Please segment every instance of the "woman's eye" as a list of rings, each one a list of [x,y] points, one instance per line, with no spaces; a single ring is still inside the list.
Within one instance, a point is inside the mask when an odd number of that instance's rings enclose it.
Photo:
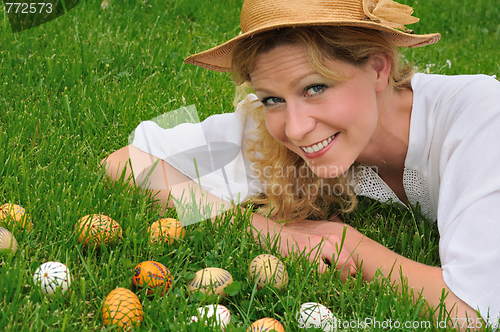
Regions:
[[[261,101],[264,106],[274,106],[280,103],[284,102],[284,99],[275,97],[267,97],[269,98],[265,98]]]
[[[305,92],[306,96],[310,96],[323,92],[326,87],[327,89],[327,86],[323,84],[316,84],[314,85],[308,86],[305,90]]]

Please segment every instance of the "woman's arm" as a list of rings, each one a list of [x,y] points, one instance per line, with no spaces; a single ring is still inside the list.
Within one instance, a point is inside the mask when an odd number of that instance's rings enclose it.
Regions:
[[[459,318],[458,322],[463,322],[467,318],[471,321],[477,322],[478,316],[476,311],[452,293],[444,281],[441,267],[428,266],[411,260],[393,252],[377,242],[366,237],[352,227],[338,221],[334,222],[320,221],[308,221],[299,223],[294,227],[306,227],[317,233],[332,234],[341,234],[346,229],[344,244],[346,251],[351,252],[357,267],[362,269],[363,278],[368,281],[372,280],[379,270],[387,278],[401,288],[402,284],[401,275],[406,279],[404,283],[423,296],[432,308],[439,308],[444,289],[446,296],[444,302],[446,309],[450,314],[450,318]],[[484,327],[485,322],[481,321]]]
[[[210,194],[201,188],[193,181],[166,162],[131,145],[122,148],[114,152],[100,163],[106,168],[107,175],[114,181],[120,178],[125,171],[125,179],[128,179],[132,185],[136,185],[141,188],[151,190],[157,199],[162,211],[166,208],[183,207],[181,202],[198,204],[201,211],[205,207],[205,219],[212,218],[228,209],[228,203],[220,198]]]

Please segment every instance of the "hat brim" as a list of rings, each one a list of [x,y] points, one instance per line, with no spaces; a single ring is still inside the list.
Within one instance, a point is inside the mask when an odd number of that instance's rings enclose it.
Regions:
[[[332,22],[306,22],[290,24],[275,25],[268,27],[264,27],[241,34],[222,44],[205,51],[187,57],[184,61],[187,64],[191,64],[214,71],[226,72],[231,70],[231,56],[233,48],[240,42],[259,33],[276,29],[288,27],[313,26],[343,26],[362,27],[385,32],[394,42],[397,47],[420,47],[436,43],[440,40],[441,36],[439,33],[427,34],[418,35],[383,26],[378,23],[370,21],[365,22],[357,20],[352,21]]]

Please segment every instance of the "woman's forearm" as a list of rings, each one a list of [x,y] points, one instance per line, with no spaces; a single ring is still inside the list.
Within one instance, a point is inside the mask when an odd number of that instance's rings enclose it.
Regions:
[[[380,273],[394,284],[400,287],[407,286],[414,289],[416,294],[421,294],[432,308],[438,308],[442,300],[443,289],[446,295],[444,302],[451,318],[462,318],[477,319],[478,315],[472,308],[453,294],[443,280],[442,269],[439,267],[428,266],[404,257],[393,252],[377,242],[366,237],[350,226],[340,223],[330,223],[331,231],[342,232],[344,227],[346,227],[346,234],[344,244],[347,250],[351,252],[358,269],[360,269],[364,279],[371,280]],[[401,280],[402,276],[405,280]]]

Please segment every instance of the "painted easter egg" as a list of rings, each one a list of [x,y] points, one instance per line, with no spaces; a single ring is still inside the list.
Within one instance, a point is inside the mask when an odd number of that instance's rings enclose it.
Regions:
[[[247,332],[263,332],[268,331],[285,332],[285,330],[283,326],[278,320],[271,318],[263,318],[254,322],[247,330]]]
[[[321,304],[313,302],[309,302],[302,304],[296,316],[297,321],[300,328],[318,328],[322,330],[327,332],[331,332],[336,331],[337,321],[332,312],[332,311],[325,306]]]
[[[190,292],[200,291],[205,294],[208,295],[214,294],[222,296],[227,296],[223,289],[233,282],[233,279],[230,273],[224,269],[212,267],[203,269],[196,272],[195,277],[188,282],[187,287]]]
[[[132,279],[134,285],[139,288],[148,287],[147,294],[150,295],[154,294],[155,289],[162,289],[161,294],[164,295],[170,288],[173,282],[173,277],[169,270],[162,264],[157,262],[151,261],[144,261],[136,266],[134,271],[134,275]]]
[[[10,203],[5,203],[0,208],[0,224],[8,227],[12,229],[20,225],[24,229],[29,230],[33,230],[33,225],[30,216],[26,212],[24,208],[19,205]]]
[[[138,328],[141,326],[143,319],[143,311],[141,303],[138,297],[129,289],[119,287],[110,292],[105,299],[102,310],[103,323],[107,326],[118,325],[121,329]]]
[[[223,330],[230,322],[231,315],[229,310],[225,306],[218,304],[214,304],[212,305],[207,305],[203,307],[197,309],[198,313],[196,316],[192,316],[190,320],[196,322],[200,321],[204,321],[206,325],[213,327],[220,326]]]
[[[285,265],[276,257],[272,255],[268,254],[263,254],[256,257],[251,261],[249,269],[250,278],[255,278],[257,283],[257,288],[262,289],[265,285],[269,285],[278,288],[282,287],[288,283],[288,274],[286,270]]]
[[[50,296],[56,293],[57,289],[60,289],[63,294],[67,292],[71,284],[71,277],[69,269],[63,264],[59,262],[50,261],[43,264],[35,271],[34,278],[34,283],[40,286],[43,294]]]
[[[13,251],[14,252],[16,252],[18,248],[18,244],[15,238],[12,233],[8,230],[2,227],[0,227],[0,249],[9,249]]]
[[[79,237],[79,242],[86,246],[94,246],[99,247],[103,244],[109,245],[117,243],[122,236],[122,230],[119,224],[108,216],[100,214],[94,214],[90,215],[87,215],[79,219],[75,226],[77,234]]]
[[[149,233],[151,242],[156,243],[161,243],[165,242],[169,244],[173,243],[177,240],[184,238],[185,234],[185,231],[179,220],[171,218],[163,218],[154,222],[149,228]]]

